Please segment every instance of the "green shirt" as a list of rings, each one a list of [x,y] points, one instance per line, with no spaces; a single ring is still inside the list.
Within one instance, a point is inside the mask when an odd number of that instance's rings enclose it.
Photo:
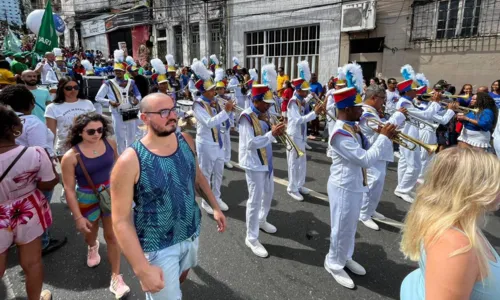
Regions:
[[[35,98],[35,106],[32,112],[32,114],[36,116],[44,123],[45,123],[45,119],[44,114],[45,116],[46,102],[52,101],[52,99],[48,90],[46,89],[41,88],[37,88],[37,89],[31,91]]]
[[[138,71],[139,75],[143,75],[144,73],[144,68],[140,67]]]
[[[11,64],[11,71],[15,74],[20,74],[24,71],[28,69],[28,67],[26,64],[19,62],[15,60],[13,60]]]

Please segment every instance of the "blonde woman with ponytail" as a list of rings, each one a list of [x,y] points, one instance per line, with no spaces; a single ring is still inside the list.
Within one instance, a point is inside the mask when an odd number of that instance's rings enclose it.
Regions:
[[[412,260],[419,261],[420,268],[409,274],[404,280],[401,287],[401,299],[453,300],[468,299],[500,299],[500,257],[482,233],[482,228],[485,224],[485,217],[487,213],[498,210],[500,206],[500,159],[485,152],[478,152],[471,149],[454,147],[440,152],[429,166],[425,179],[425,183],[418,189],[416,198],[406,218],[401,245],[401,251]]]

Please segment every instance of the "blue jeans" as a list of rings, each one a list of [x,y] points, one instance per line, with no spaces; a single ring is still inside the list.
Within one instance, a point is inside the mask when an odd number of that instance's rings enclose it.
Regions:
[[[153,293],[146,293],[146,300],[178,300],[182,299],[179,278],[183,272],[197,265],[197,257],[199,241],[198,237],[193,237],[179,243],[158,251],[150,252],[145,253],[146,258],[151,265],[157,266],[162,269],[165,286],[160,292],[152,294]]]
[[[47,228],[45,232],[42,235],[42,249],[45,249],[49,244],[50,240],[49,229]],[[51,199],[53,194],[53,190],[49,191],[43,191],[43,193],[49,204],[50,206]]]

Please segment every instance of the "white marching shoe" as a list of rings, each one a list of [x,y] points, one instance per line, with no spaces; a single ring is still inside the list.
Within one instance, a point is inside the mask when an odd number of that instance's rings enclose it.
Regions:
[[[234,167],[231,163],[232,162],[226,162],[225,164],[226,168],[231,169]]]
[[[312,150],[312,147],[306,143],[305,145],[305,149],[308,150]]]
[[[355,261],[351,259],[347,261],[345,267],[347,268],[353,273],[361,276],[366,275],[366,270],[360,264]]]
[[[350,277],[345,270],[341,269],[342,270],[333,270],[328,264],[327,260],[325,258],[324,266],[325,270],[332,275],[336,282],[343,286],[347,288],[352,289],[356,286],[355,285],[353,281]]]
[[[299,189],[299,193],[303,194],[304,195],[309,195],[310,193],[310,189],[309,189],[305,187],[300,187]]]
[[[374,230],[379,231],[380,229],[378,225],[370,218],[365,221],[364,221],[360,219],[361,222],[367,227]]]
[[[245,239],[245,243],[247,247],[248,246],[256,256],[264,258],[268,257],[269,254],[262,244],[257,240],[255,242],[251,242],[247,239]]]
[[[372,218],[380,220],[385,220],[386,218],[385,216],[380,213],[379,213],[375,211],[372,216]]]
[[[300,193],[296,192],[288,192],[289,195],[294,199],[298,201],[302,201],[304,200],[303,196]]]
[[[221,210],[222,211],[228,211],[229,208],[227,204],[223,201],[221,200],[223,199],[219,199],[218,202],[219,207]]]
[[[207,204],[205,200],[202,200],[202,204],[201,205],[202,207],[208,214],[213,215],[214,213],[214,212],[211,206]]]
[[[409,203],[413,203],[414,199],[408,194],[402,193],[395,191],[394,194],[399,197],[405,201]]]
[[[269,223],[267,221],[265,222],[259,223],[259,228],[262,230],[267,233],[272,234],[277,232],[277,228],[273,225]]]

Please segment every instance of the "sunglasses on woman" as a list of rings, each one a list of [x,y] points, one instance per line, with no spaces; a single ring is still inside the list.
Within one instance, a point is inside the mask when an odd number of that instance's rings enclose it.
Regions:
[[[65,85],[64,90],[68,91],[72,91],[73,90],[78,91],[80,89],[78,85],[73,85],[75,86],[66,86]]]
[[[91,136],[95,135],[96,131],[98,134],[102,134],[103,132],[103,127],[100,127],[96,129],[88,129],[87,128],[86,133]]]

